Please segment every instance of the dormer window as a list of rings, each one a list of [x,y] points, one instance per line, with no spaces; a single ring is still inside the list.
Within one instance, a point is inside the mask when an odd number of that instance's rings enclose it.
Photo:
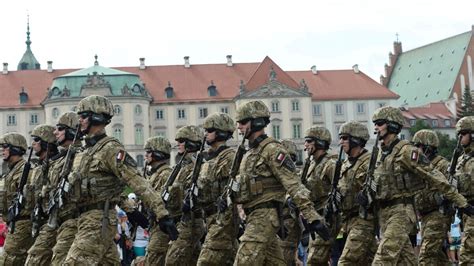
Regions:
[[[21,70],[26,70],[28,67],[28,63],[24,62],[22,63],[21,64]]]
[[[165,88],[166,99],[167,98],[172,98],[174,97],[173,86],[172,88],[170,82],[168,82],[168,87]]]
[[[24,88],[22,88],[22,90],[19,94],[19,98],[20,104],[24,104],[27,103],[28,99],[28,95],[24,90]]]
[[[214,85],[213,81],[211,81],[211,85],[208,88],[208,95],[212,97],[212,96],[216,96],[217,94],[216,86]]]

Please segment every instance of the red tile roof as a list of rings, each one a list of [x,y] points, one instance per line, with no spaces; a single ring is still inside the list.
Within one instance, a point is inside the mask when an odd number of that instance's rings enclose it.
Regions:
[[[447,119],[451,120],[450,127],[451,129],[454,125],[455,120],[455,116],[450,112],[448,108],[445,104],[441,102],[431,103],[427,105],[419,107],[414,107],[406,108],[402,109],[402,113],[406,120],[415,119],[423,119],[438,120],[438,127],[441,128],[446,127],[443,120]]]
[[[297,82],[286,72],[281,69],[273,60],[266,56],[262,62],[255,71],[252,76],[249,80],[246,85],[246,89],[249,91],[255,90],[264,85],[269,81],[269,76],[272,68],[276,75],[276,80],[282,83],[287,85],[291,88],[297,89],[299,86]]]

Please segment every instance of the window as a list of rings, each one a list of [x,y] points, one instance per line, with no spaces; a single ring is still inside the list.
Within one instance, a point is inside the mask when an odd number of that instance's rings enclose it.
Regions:
[[[142,109],[141,105],[136,105],[134,111],[135,111],[135,115],[141,115],[142,113]]]
[[[169,86],[169,88],[168,86],[165,90],[166,96],[166,98],[170,99],[168,98],[173,98],[174,93],[173,92],[173,88]]]
[[[59,109],[57,108],[53,108],[52,113],[52,117],[56,119],[59,117]]]
[[[271,104],[272,112],[280,112],[279,103],[279,101],[273,101]]]
[[[431,122],[432,127],[436,128],[440,125],[438,125],[438,120],[437,119],[433,119]]]
[[[280,139],[280,125],[273,125],[272,128],[272,132],[273,138],[278,139]]]
[[[413,126],[416,124],[416,120],[414,119],[410,119],[410,125]]]
[[[335,114],[338,115],[342,115],[344,114],[343,109],[343,104],[335,104]]]
[[[314,104],[313,107],[313,116],[321,116],[321,105],[319,104]]]
[[[365,104],[363,103],[357,103],[357,114],[364,114],[365,112]]]
[[[297,157],[296,164],[298,165],[302,165],[303,162],[305,158],[304,158],[303,154],[303,150],[297,150]]]
[[[157,137],[161,137],[166,138],[166,130],[164,129],[159,129],[155,130],[155,136]]]
[[[144,156],[140,154],[141,155],[137,155],[136,159],[137,163],[137,167],[144,167]]]
[[[206,108],[199,108],[199,118],[201,118],[202,119],[207,117],[208,113],[208,109]]]
[[[212,96],[216,96],[217,94],[216,86],[212,85],[208,87],[208,95],[212,97]]]
[[[138,145],[143,145],[144,140],[143,133],[143,126],[141,125],[136,125],[135,128],[135,144]]]
[[[30,117],[30,125],[34,125],[38,124],[38,114],[31,114]]]
[[[445,127],[451,127],[451,120],[449,119],[445,119],[444,122]]]
[[[156,112],[156,119],[159,120],[164,120],[164,110],[162,109],[157,109]]]
[[[186,114],[185,109],[178,109],[177,112],[178,119],[186,119]]]
[[[293,137],[294,139],[298,139],[301,138],[301,125],[299,124],[293,124]]]
[[[113,132],[113,136],[122,143],[123,143],[123,126],[119,125],[118,126],[114,126]]]
[[[7,120],[7,124],[8,126],[12,126],[16,125],[16,115],[12,114],[14,115],[8,115]]]
[[[221,107],[221,109],[220,109],[222,113],[224,113],[229,114],[228,107],[224,106],[225,107]]]
[[[387,104],[385,102],[381,102],[379,103],[378,104],[379,109],[380,108],[385,106]]]
[[[405,140],[406,139],[405,134],[400,134],[400,140]]]
[[[292,103],[292,111],[298,112],[299,110],[300,112],[299,101],[297,100],[293,100]]]
[[[120,116],[121,114],[121,107],[119,105],[115,105],[114,108],[114,115],[116,116]]]

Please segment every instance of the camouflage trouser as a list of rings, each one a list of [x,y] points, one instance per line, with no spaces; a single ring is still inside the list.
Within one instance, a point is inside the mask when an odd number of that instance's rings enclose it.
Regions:
[[[281,248],[276,234],[279,229],[279,221],[276,208],[263,208],[261,209],[257,209],[247,214],[246,222],[247,221],[245,232],[240,238],[241,242],[235,258],[234,265],[238,266],[243,265],[286,265],[283,256]]]
[[[342,254],[337,265],[370,265],[374,257],[377,248],[376,243],[374,227],[374,220],[372,219],[365,220],[357,216],[349,219],[348,221],[344,223],[344,230],[347,234],[347,237]]]
[[[52,260],[52,265],[58,266],[63,264],[66,258],[68,252],[72,244],[77,233],[77,219],[69,219],[62,223],[57,232],[56,243],[52,249],[53,253]]]
[[[32,245],[34,241],[31,234],[32,226],[31,220],[20,220],[15,223],[15,230],[14,234],[8,234],[5,241],[4,246],[4,251],[0,259],[0,265],[24,265],[27,257],[27,251]]]
[[[47,265],[51,263],[52,251],[51,247],[55,245],[56,241],[56,237],[57,231],[46,224],[44,224],[41,228],[38,235],[35,240],[34,244],[28,251],[28,256],[26,261],[26,265]]]
[[[208,232],[198,259],[197,265],[232,265],[234,260],[237,249],[236,231],[234,226],[233,213],[232,209],[230,209],[222,216],[219,224],[216,223],[217,214],[212,215],[206,219],[207,221]]]
[[[190,221],[182,222],[184,221],[179,222],[177,228],[179,232],[179,236],[177,240],[171,242],[166,255],[166,265],[177,265],[181,266],[186,265],[196,265],[199,254],[201,248],[200,239],[204,236],[205,232],[204,223],[203,219],[198,219],[194,219],[194,224]]]
[[[68,253],[65,261],[65,265],[120,265],[120,262],[117,248],[113,240],[117,230],[116,211],[113,209],[109,211],[109,220],[102,236],[102,226],[103,210],[92,210],[81,214],[77,221],[78,230],[71,247]]]
[[[301,235],[301,230],[298,224],[294,218],[290,217],[286,219],[285,218],[284,223],[285,227],[288,231],[287,235],[285,239],[279,241],[280,246],[281,246],[285,261],[286,261],[286,265],[295,265],[296,261],[297,253],[296,255],[298,245]]]
[[[165,261],[166,255],[168,248],[169,243],[169,239],[168,235],[161,231],[157,223],[150,231],[150,237],[146,252],[145,265],[155,265],[160,266],[165,265]]]
[[[443,252],[443,243],[446,238],[450,223],[450,219],[438,211],[434,211],[426,215],[422,216],[421,221],[421,234],[422,240],[419,257],[419,265],[451,265],[445,252]]]
[[[398,204],[379,209],[379,222],[382,234],[382,239],[379,245],[374,259],[372,265],[416,265],[417,263],[413,248],[410,242],[409,235],[410,227],[415,219],[414,209],[411,205]]]
[[[331,236],[331,239],[327,241],[324,241],[319,235],[315,234],[315,240],[311,239],[310,242],[308,251],[308,255],[307,264],[310,265],[328,265],[331,253],[331,248],[334,242],[334,236]]]
[[[466,215],[463,215],[464,232],[464,236],[462,238],[460,254],[460,265],[474,265],[474,217],[470,217]]]

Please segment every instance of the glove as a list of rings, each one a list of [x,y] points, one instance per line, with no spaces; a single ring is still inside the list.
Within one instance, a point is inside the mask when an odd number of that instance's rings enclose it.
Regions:
[[[367,196],[363,191],[359,191],[356,197],[356,199],[359,205],[366,209],[369,207],[369,200]]]
[[[176,240],[178,237],[179,233],[175,225],[174,220],[168,217],[161,218],[158,222],[160,230],[167,234],[168,234],[170,240]]]
[[[296,210],[297,208],[296,204],[294,203],[291,197],[288,197],[287,202],[287,206],[292,210]]]
[[[473,206],[469,204],[467,205],[469,206],[462,208],[462,212],[467,215],[470,216],[474,215],[474,206]]]
[[[190,213],[191,211],[191,207],[190,203],[189,198],[185,198],[183,201],[182,210],[183,213]]]
[[[316,232],[323,240],[328,241],[330,238],[330,232],[326,225],[321,222],[322,221],[316,220],[309,224],[308,226],[308,230],[311,232]]]
[[[227,201],[221,197],[220,196],[217,200],[216,205],[217,205],[217,209],[219,213],[223,213],[227,210],[228,206],[227,205]]]
[[[132,212],[128,212],[126,213],[129,220],[132,224],[136,224],[142,227],[143,228],[148,228],[149,226],[149,222],[147,218],[144,214],[137,210],[133,210]]]

